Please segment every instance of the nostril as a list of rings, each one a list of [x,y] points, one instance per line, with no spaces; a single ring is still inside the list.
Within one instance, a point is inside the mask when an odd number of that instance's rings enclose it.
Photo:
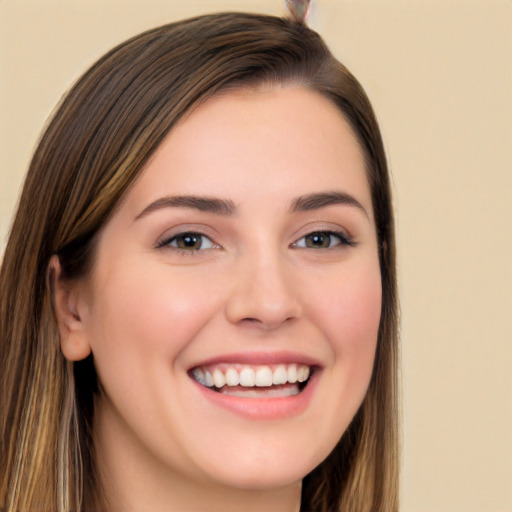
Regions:
[[[249,318],[243,318],[237,323],[240,325],[245,325],[249,327],[262,328],[268,328],[268,322],[263,322],[259,319],[251,317],[247,317]]]
[[[293,321],[297,317],[291,316],[285,318],[281,318],[269,319],[271,318],[262,319],[251,317],[241,319],[238,323],[238,325],[245,325],[249,327],[253,327],[259,329],[263,331],[271,331],[280,327]]]

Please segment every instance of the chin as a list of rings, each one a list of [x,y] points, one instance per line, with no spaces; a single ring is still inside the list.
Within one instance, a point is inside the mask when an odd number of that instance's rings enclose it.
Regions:
[[[226,456],[224,464],[210,464],[207,470],[212,479],[227,486],[240,489],[259,491],[286,487],[291,485],[300,484],[303,478],[312,471],[326,458],[319,455],[318,450],[312,457],[305,454],[301,459],[299,450],[295,449],[293,455],[281,453],[268,447],[260,452],[259,458],[248,456],[241,459],[232,455]],[[330,450],[325,450],[326,457]]]
[[[300,484],[309,471],[298,471],[294,467],[292,472],[291,467],[275,468],[271,472],[267,466],[264,468],[249,468],[244,472],[235,472],[228,474],[223,473],[216,475],[216,479],[229,487],[245,490],[259,491],[272,490]]]

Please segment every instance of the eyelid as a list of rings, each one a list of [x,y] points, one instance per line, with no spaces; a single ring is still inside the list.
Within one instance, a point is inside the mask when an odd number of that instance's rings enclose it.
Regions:
[[[327,229],[314,229],[306,233],[301,237],[291,244],[292,248],[323,250],[339,248],[348,246],[352,247],[357,245],[355,241],[346,233],[339,229]],[[336,237],[340,242],[335,244],[327,247],[308,247],[305,242],[302,246],[298,243],[310,236],[318,234],[326,235],[332,237]]]
[[[304,224],[292,234],[293,244],[303,238],[315,233],[322,233],[331,234],[339,237],[349,245],[357,245],[355,234],[352,229],[337,220],[323,219],[314,219]]]
[[[185,228],[181,227],[179,230],[168,232],[159,238],[156,244],[156,248],[170,248],[173,250],[188,253],[195,253],[207,250],[220,248],[221,246],[217,243],[211,235],[207,234],[200,229],[194,228]],[[170,244],[176,239],[186,235],[195,235],[209,240],[212,246],[210,247],[195,249],[184,249]]]

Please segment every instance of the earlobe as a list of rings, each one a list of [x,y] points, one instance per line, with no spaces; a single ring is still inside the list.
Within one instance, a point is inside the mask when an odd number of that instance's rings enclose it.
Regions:
[[[76,361],[84,359],[92,352],[87,337],[84,323],[80,313],[79,296],[78,286],[63,279],[61,265],[58,256],[54,255],[51,259],[49,265],[49,272],[52,291],[53,305],[59,332],[61,350],[65,358],[71,361]]]

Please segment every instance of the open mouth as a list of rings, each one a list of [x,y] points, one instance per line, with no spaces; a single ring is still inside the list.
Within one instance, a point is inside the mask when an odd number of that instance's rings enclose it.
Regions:
[[[273,398],[294,396],[300,394],[307,385],[315,368],[306,365],[295,364],[259,365],[227,364],[216,365],[194,368],[188,373],[196,382],[216,392],[228,395],[249,398]]]

